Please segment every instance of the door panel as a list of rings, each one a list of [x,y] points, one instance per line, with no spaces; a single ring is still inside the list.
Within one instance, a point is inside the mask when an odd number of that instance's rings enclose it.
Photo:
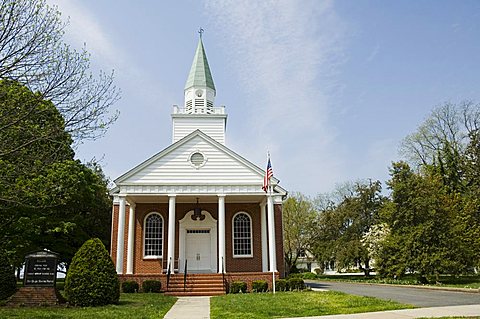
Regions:
[[[211,272],[211,243],[210,230],[189,229],[191,230],[187,230],[186,239],[186,258],[188,261],[188,271],[193,273],[198,272]]]

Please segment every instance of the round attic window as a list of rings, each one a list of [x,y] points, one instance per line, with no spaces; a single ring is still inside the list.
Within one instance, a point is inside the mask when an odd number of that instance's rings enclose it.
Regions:
[[[206,161],[205,156],[201,153],[197,151],[190,155],[190,162],[195,168],[199,168],[204,165]]]

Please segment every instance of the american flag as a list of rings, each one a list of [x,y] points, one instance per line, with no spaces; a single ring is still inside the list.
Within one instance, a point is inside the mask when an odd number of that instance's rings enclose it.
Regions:
[[[273,175],[273,170],[271,166],[271,163],[270,158],[269,156],[265,174],[262,188],[266,193],[270,183],[270,179]]]

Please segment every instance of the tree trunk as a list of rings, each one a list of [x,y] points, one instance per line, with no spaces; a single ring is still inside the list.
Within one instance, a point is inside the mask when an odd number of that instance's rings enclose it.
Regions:
[[[363,269],[365,277],[369,277],[370,275],[370,271],[369,260],[368,257],[365,261],[365,267]]]

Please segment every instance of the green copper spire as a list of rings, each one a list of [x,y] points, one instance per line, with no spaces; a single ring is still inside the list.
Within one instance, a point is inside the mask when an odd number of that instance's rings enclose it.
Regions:
[[[196,51],[191,68],[185,87],[185,91],[186,90],[192,87],[206,87],[215,90],[215,88],[213,80],[205,52],[202,40],[202,34],[200,31],[200,37]],[[204,31],[201,29],[202,33]]]

